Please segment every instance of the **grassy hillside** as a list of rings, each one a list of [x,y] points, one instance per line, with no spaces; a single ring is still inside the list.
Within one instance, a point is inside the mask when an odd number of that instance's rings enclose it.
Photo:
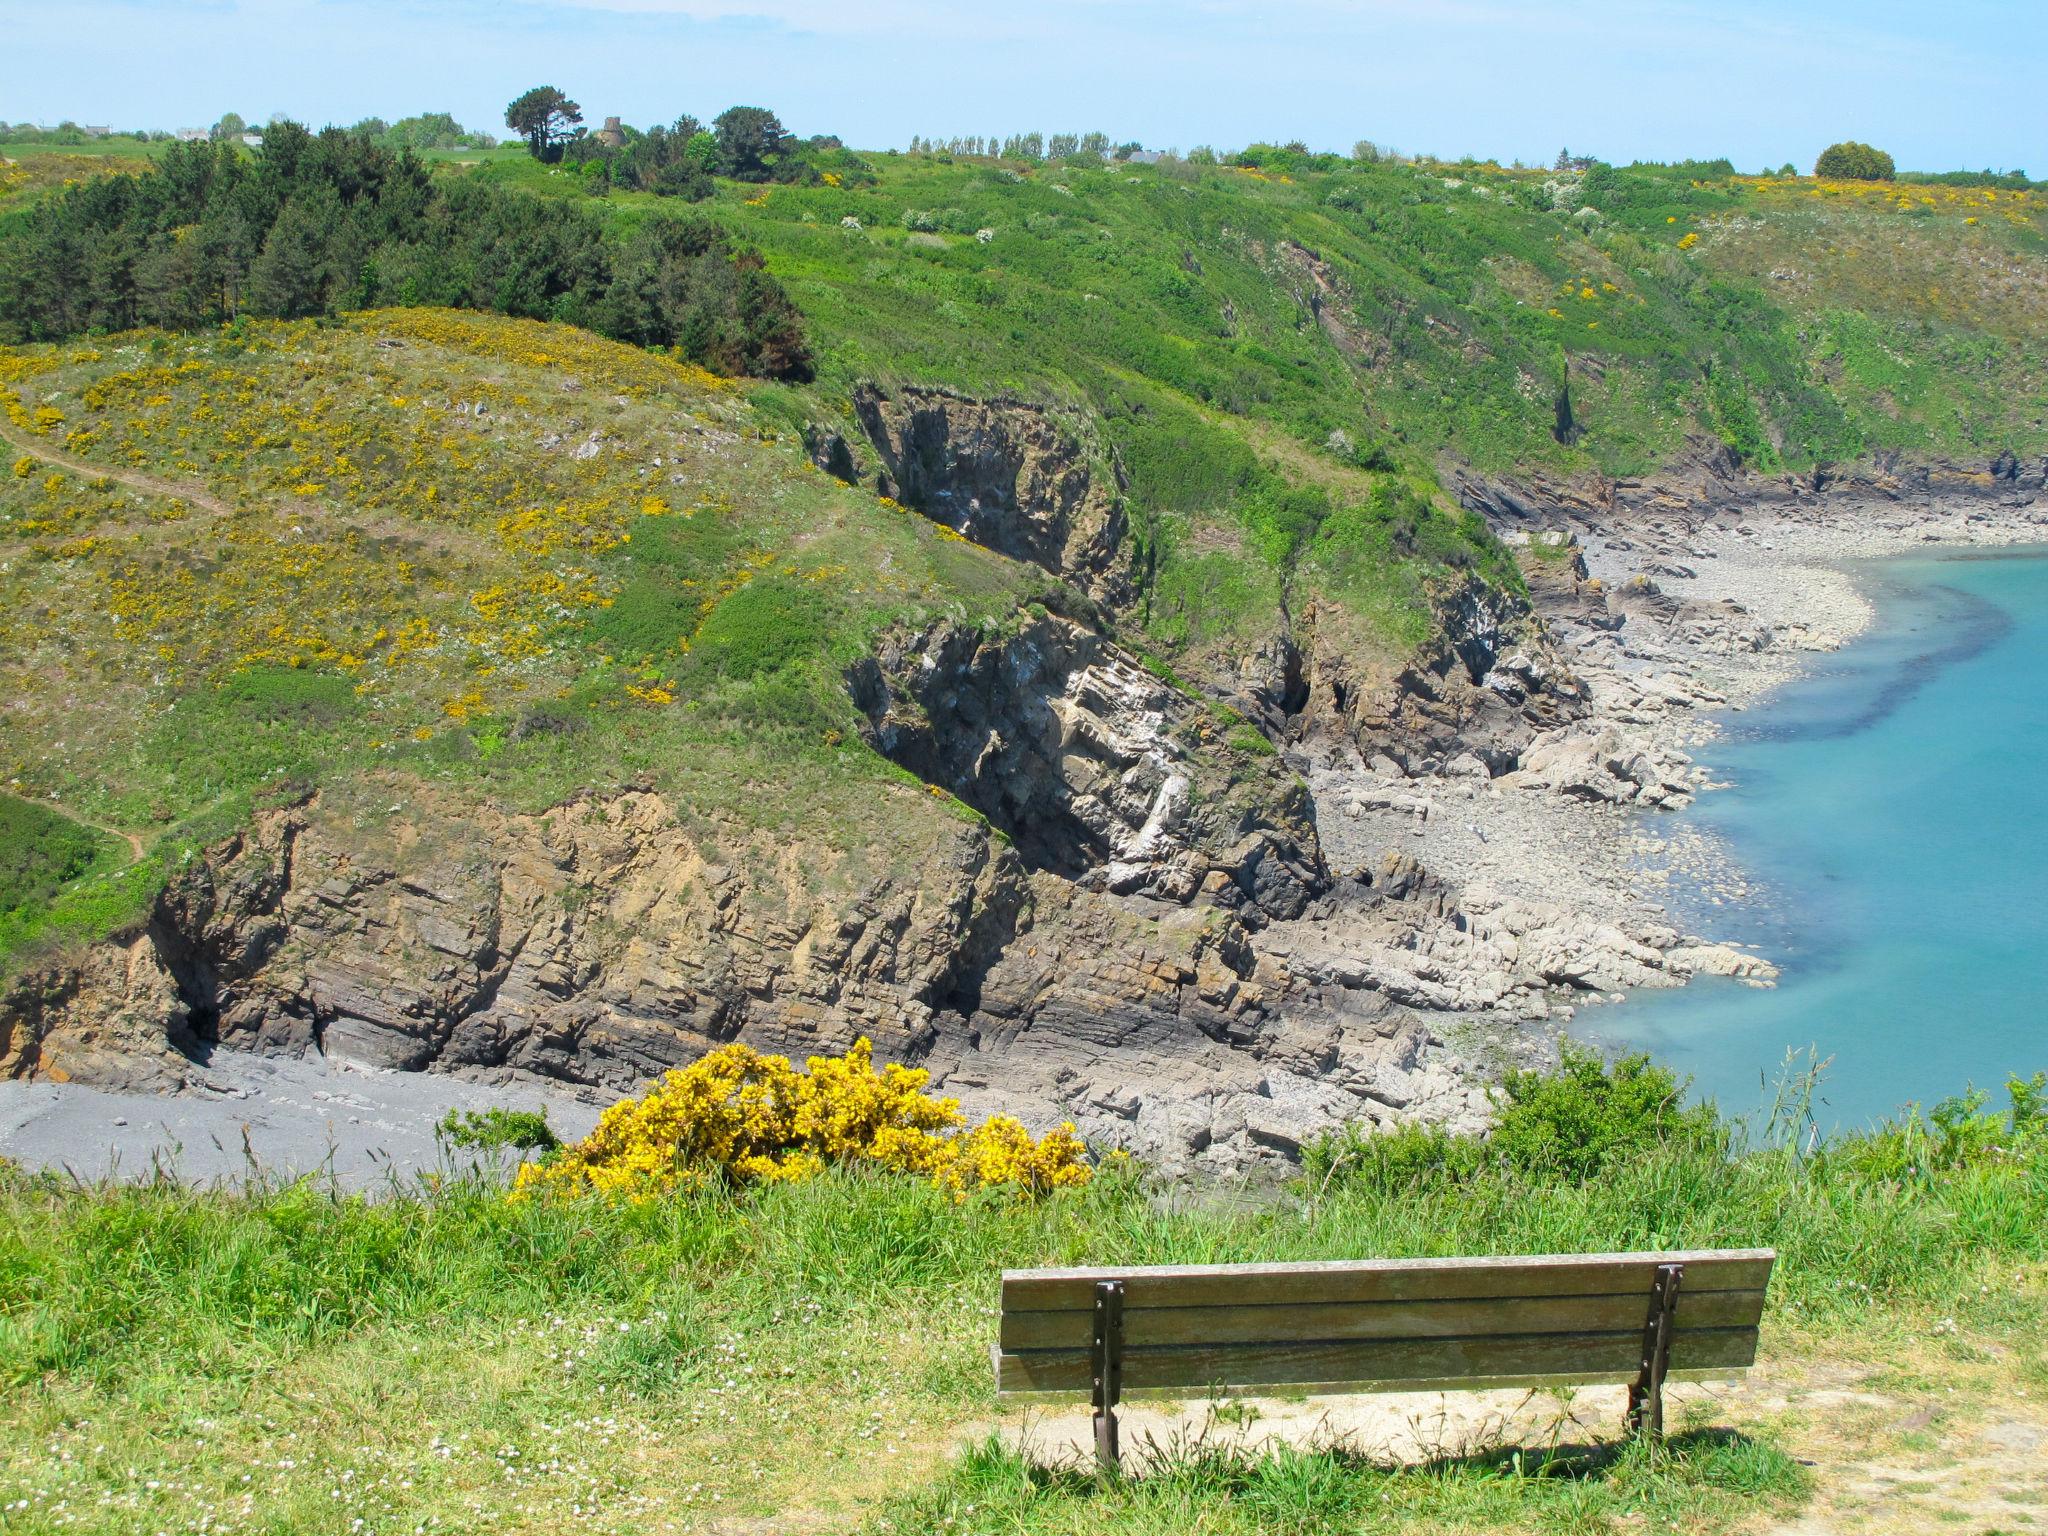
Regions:
[[[855,742],[842,671],[888,625],[948,612],[987,621],[1060,596],[1057,584],[809,467],[798,438],[815,424],[857,436],[851,394],[866,380],[1046,401],[1086,440],[1096,472],[1127,487],[1133,600],[1117,618],[1130,642],[1196,684],[1234,679],[1244,657],[1302,633],[1369,686],[1435,642],[1444,594],[1475,580],[1513,593],[1521,579],[1491,534],[1444,491],[1449,471],[1645,474],[1718,437],[1765,471],[1894,450],[1971,459],[2048,449],[2048,210],[2030,189],[1730,177],[1707,168],[1594,168],[1583,175],[1335,160],[1266,150],[1240,166],[1059,164],[840,153],[812,186],[720,184],[708,212],[765,261],[801,308],[819,373],[811,383],[734,382],[570,328],[430,310],[109,338],[0,351],[8,417],[0,491],[0,784],[102,839],[51,899],[48,861],[9,855],[0,944],[17,950],[35,930],[94,932],[152,888],[162,861],[306,783],[427,774],[525,805],[644,775],[763,824],[819,804],[850,847],[877,830],[870,789],[894,772]],[[626,238],[675,201],[632,192],[589,198],[582,174],[504,152],[435,162],[437,177],[575,199]],[[20,150],[4,168],[0,227],[91,171],[134,173],[136,157]],[[37,845],[25,814],[0,840]]]
[[[1689,168],[1597,168],[1579,177],[1500,168],[1353,163],[1267,151],[1260,166],[1038,164],[898,155],[846,156],[836,186],[721,186],[711,211],[761,251],[809,318],[822,374],[813,388],[785,391],[789,420],[847,418],[846,394],[859,379],[903,380],[1064,400],[1091,413],[1126,474],[1149,582],[1147,614],[1165,648],[1244,645],[1321,599],[1382,614],[1360,639],[1393,647],[1427,626],[1427,605],[1414,590],[1354,591],[1341,570],[1361,538],[1413,553],[1406,492],[1430,499],[1446,470],[1648,473],[1717,438],[1766,473],[1895,449],[1975,460],[2048,447],[2048,199],[2033,191],[1695,175]],[[576,172],[503,157],[472,173],[545,193],[581,196]],[[1484,558],[1478,532],[1439,522],[1438,568]],[[612,192],[604,216],[629,226],[662,200]]]
[[[441,311],[389,311],[339,325],[247,323],[196,337],[138,334],[82,346],[0,352],[9,415],[0,424],[0,786],[21,799],[56,804],[112,839],[50,863],[47,811],[0,819],[0,941],[17,948],[40,926],[103,928],[114,889],[146,895],[162,862],[238,824],[254,803],[320,783],[427,778],[537,809],[587,786],[647,779],[712,819],[731,812],[755,827],[802,819],[820,835],[881,851],[922,818],[970,812],[927,795],[859,742],[842,672],[886,625],[944,612],[977,622],[1007,619],[1049,585],[1042,576],[816,471],[727,380],[568,327]],[[102,856],[125,833],[152,856],[132,865]]]
[[[1903,445],[1962,452],[2048,443],[2048,428],[2018,395],[2040,382],[2040,359],[2006,343],[2048,340],[2048,200],[2027,190],[1693,176],[1683,169],[1598,167],[1578,178],[1499,168],[1332,163],[1272,152],[1261,167],[1039,165],[871,154],[872,185],[720,188],[716,216],[763,250],[815,323],[834,379],[910,377],[978,390],[1037,386],[1087,399],[1103,412],[1139,486],[1163,506],[1219,489],[1218,481],[1148,485],[1149,407],[1206,460],[1261,421],[1316,449],[1339,428],[1365,453],[1382,442],[1432,465],[1439,455],[1497,471],[1538,463],[1638,473],[1670,458],[1691,431],[1720,432],[1768,470]],[[1885,381],[1852,358],[1829,364],[1849,343],[1801,327],[1840,326],[1898,350],[1904,367],[1972,364],[1954,387],[1969,417],[1911,395],[1877,407]],[[477,172],[542,190],[577,191],[576,175],[510,159]],[[1556,395],[1569,370],[1576,438],[1557,442]],[[606,202],[611,218],[630,221],[658,200],[619,192]]]

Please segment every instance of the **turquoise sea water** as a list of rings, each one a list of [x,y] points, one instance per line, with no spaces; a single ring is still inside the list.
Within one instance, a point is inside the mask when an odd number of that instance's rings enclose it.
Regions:
[[[2048,549],[1905,558],[1863,567],[1862,579],[1879,612],[1874,629],[1762,705],[1727,717],[1728,733],[1699,756],[1729,788],[1705,795],[1686,817],[1719,835],[1764,892],[1754,905],[1714,907],[1681,890],[1668,900],[1675,919],[1710,937],[1758,943],[1784,970],[1775,990],[1711,980],[1580,1015],[1584,1031],[1605,1043],[1649,1050],[1731,1111],[1753,1110],[1790,1046],[1833,1056],[1816,1110],[1822,1127],[1860,1124],[1914,1100],[1928,1105],[1974,1081],[2002,1103],[2006,1074],[2048,1068]]]

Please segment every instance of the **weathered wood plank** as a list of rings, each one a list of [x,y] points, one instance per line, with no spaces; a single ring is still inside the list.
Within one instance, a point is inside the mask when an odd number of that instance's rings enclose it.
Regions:
[[[1003,1273],[1002,1302],[1004,1312],[1083,1310],[1092,1307],[1094,1284],[1107,1278],[1124,1281],[1128,1308],[1446,1300],[1525,1296],[1606,1295],[1637,1291],[1647,1299],[1658,1264],[1681,1263],[1687,1268],[1683,1290],[1763,1290],[1775,1255],[1769,1250],[1712,1250],[1691,1252],[1436,1259],[1336,1261],[1326,1263],[1020,1270]]]
[[[1551,1374],[1487,1377],[1463,1377],[1385,1382],[1295,1382],[1268,1384],[1251,1389],[1253,1393],[1291,1398],[1324,1396],[1552,1388],[1560,1386],[1624,1385],[1634,1379],[1634,1371],[1609,1375],[1580,1376]],[[1735,1384],[1747,1367],[1731,1366],[1667,1372],[1666,1383],[1683,1381]],[[1125,1389],[1122,1401],[1184,1401],[1205,1394],[1208,1384],[1198,1387]],[[1075,1396],[1072,1391],[1002,1390],[999,1395],[1007,1401],[1065,1402]]]
[[[1241,1344],[1130,1349],[1124,1355],[1124,1380],[1128,1390],[1280,1387],[1305,1384],[1348,1384],[1354,1389],[1407,1390],[1420,1383],[1464,1385],[1504,1378],[1583,1383],[1631,1381],[1640,1365],[1641,1327],[1623,1332],[1493,1336],[1462,1338]],[[1002,1393],[1087,1391],[1091,1362],[1085,1348],[998,1353],[997,1386]],[[1671,1366],[1675,1372],[1744,1368],[1754,1363],[1758,1334],[1755,1328],[1699,1329],[1673,1338]]]
[[[1331,1303],[1288,1305],[1126,1308],[1123,1317],[1125,1348],[1173,1345],[1455,1337],[1512,1334],[1618,1332],[1641,1329],[1649,1299],[1645,1291],[1612,1295],[1488,1298],[1443,1301]],[[1086,1348],[1091,1336],[1091,1313],[1079,1311],[1005,1312],[998,1336],[1004,1350]],[[1761,1321],[1765,1297],[1764,1290],[1692,1290],[1681,1287],[1674,1323],[1677,1329],[1756,1327]]]

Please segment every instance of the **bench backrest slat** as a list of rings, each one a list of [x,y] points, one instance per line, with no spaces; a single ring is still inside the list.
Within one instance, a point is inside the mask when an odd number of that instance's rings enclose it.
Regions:
[[[1671,1370],[1733,1369],[1752,1364],[1773,1254],[1758,1249],[1694,1252],[1109,1269],[1006,1271],[996,1374],[1002,1392],[1066,1392],[1088,1390],[1095,1286],[1104,1279],[1123,1282],[1123,1383],[1127,1390],[1502,1380],[1628,1381],[1640,1369],[1646,1312],[1658,1264],[1685,1265],[1673,1321]]]
[[[1483,1336],[1504,1334],[1642,1331],[1647,1291],[1608,1295],[1401,1302],[1331,1303],[1267,1306],[1124,1307],[1123,1328],[1126,1349],[1176,1345]],[[1092,1316],[1088,1311],[1004,1313],[998,1339],[1004,1349],[1087,1348],[1091,1340]],[[1677,1328],[1757,1327],[1766,1297],[1763,1290],[1681,1291],[1673,1320]]]

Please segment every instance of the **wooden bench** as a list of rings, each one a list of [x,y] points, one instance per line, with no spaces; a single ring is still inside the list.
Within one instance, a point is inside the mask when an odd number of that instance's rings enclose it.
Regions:
[[[1127,1393],[1174,1396],[1207,1391],[1378,1392],[1612,1383],[1629,1385],[1630,1431],[1662,1434],[1662,1384],[1672,1378],[1722,1378],[1753,1364],[1773,1252],[1766,1249],[1684,1252],[1005,1271],[994,1365],[999,1395],[1091,1394],[1098,1459],[1106,1470],[1118,1466],[1117,1405]]]

